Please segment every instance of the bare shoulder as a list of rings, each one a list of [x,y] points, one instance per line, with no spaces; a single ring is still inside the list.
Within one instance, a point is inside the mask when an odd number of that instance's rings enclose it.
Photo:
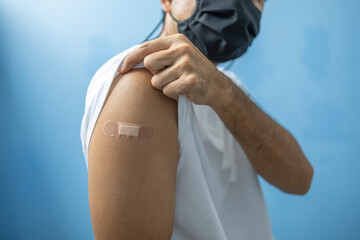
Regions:
[[[169,239],[171,236],[174,218],[175,185],[177,164],[179,156],[177,124],[177,101],[166,96],[162,92],[151,85],[152,74],[144,69],[134,69],[115,78],[97,122],[89,146],[88,166],[89,182],[89,201],[91,217],[95,236],[101,239],[115,237],[121,235],[125,238],[139,238],[156,239]],[[124,122],[152,127],[156,137],[149,141],[145,141],[108,136],[103,134],[103,127],[106,121]]]
[[[151,77],[153,76],[149,71],[144,68],[133,69],[122,75],[118,75],[114,80],[110,88],[108,95],[101,112],[94,130],[94,133],[101,131],[104,123],[109,120],[114,121],[126,122],[154,127],[156,135],[154,141],[159,145],[161,140],[165,140],[162,134],[166,134],[166,137],[172,136],[177,138],[178,119],[177,101],[166,96],[162,92],[151,85]],[[153,143],[148,145],[153,145]]]
[[[133,69],[122,75],[118,75],[113,82],[109,92],[108,97],[104,105],[103,112],[106,114],[109,108],[117,107],[121,107],[119,113],[123,114],[125,110],[128,114],[132,113],[143,114],[142,118],[147,121],[151,120],[163,119],[164,117],[171,118],[166,120],[174,120],[174,115],[177,125],[177,102],[174,100],[166,96],[159,90],[155,88],[151,85],[151,79],[153,75],[147,70],[144,67],[139,69]]]

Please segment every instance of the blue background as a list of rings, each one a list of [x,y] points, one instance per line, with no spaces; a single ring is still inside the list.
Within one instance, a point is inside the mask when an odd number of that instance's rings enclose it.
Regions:
[[[135,1],[113,0],[91,1],[0,0],[0,128],[0,239],[93,239],[88,201],[87,171],[81,148],[80,127],[87,87],[92,76],[105,61],[120,52],[144,40],[161,18],[160,1]],[[299,196],[286,194],[261,180],[272,224],[275,239],[359,239],[360,161],[360,98],[358,93],[360,89],[360,19],[359,14],[360,2],[356,0],[340,1],[275,1],[266,2],[263,14],[260,34],[247,53],[233,65],[232,69],[240,78],[261,107],[295,136],[315,170],[312,187],[307,195]]]

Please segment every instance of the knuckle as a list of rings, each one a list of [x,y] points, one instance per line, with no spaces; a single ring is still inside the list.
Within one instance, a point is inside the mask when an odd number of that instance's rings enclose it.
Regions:
[[[139,54],[142,55],[147,55],[148,50],[146,48],[142,48],[140,49],[139,50]]]
[[[128,63],[132,61],[132,54],[131,53],[127,55],[124,60],[124,63]]]
[[[188,53],[190,49],[189,45],[185,43],[186,44],[181,44],[179,47],[179,52],[184,55]]]
[[[178,33],[175,35],[176,39],[183,40],[187,39],[186,38],[186,36],[182,33]]]
[[[183,55],[187,53],[187,46],[186,48],[185,44],[181,44],[179,45],[174,47],[171,52],[172,54]]]
[[[196,84],[196,76],[193,74],[189,74],[185,81],[187,85],[191,86],[195,86]]]
[[[181,60],[180,64],[180,68],[184,71],[187,71],[189,73],[193,72],[193,67],[191,65],[190,57],[188,56],[184,56]]]
[[[187,63],[186,64],[190,63],[190,59],[189,55],[185,55],[183,58],[183,62]]]
[[[164,94],[168,96],[171,94],[170,90],[168,86],[165,86],[162,91],[163,91]]]
[[[151,57],[150,56],[146,56],[144,59],[144,66],[147,68],[151,68]]]
[[[149,46],[149,41],[147,41],[143,42],[140,46],[140,48],[145,48]]]
[[[159,88],[159,85],[158,80],[154,75],[151,80],[151,83],[153,87],[158,88]]]
[[[180,70],[185,70],[186,66],[186,62],[184,61],[180,61],[177,65],[177,69]]]
[[[180,46],[175,46],[168,49],[170,55],[175,55],[181,53],[179,52],[180,50]]]

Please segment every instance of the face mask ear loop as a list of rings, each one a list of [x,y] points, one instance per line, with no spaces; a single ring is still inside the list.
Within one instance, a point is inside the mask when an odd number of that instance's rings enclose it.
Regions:
[[[232,66],[234,63],[235,59],[231,60],[231,61],[225,68],[225,70],[229,70]]]
[[[175,18],[172,14],[171,10],[170,12],[169,12],[171,17],[175,22],[179,23],[180,21],[176,19]]]
[[[166,12],[162,11],[163,13],[163,17],[159,22],[155,28],[153,30],[145,39],[142,43],[143,43],[148,40],[159,27],[160,26],[162,22],[164,22],[165,17],[165,13]],[[158,37],[159,37],[161,33],[157,36]]]

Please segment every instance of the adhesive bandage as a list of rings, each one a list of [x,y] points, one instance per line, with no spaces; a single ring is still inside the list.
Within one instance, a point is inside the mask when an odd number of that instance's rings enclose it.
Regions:
[[[107,121],[104,125],[103,130],[104,134],[108,136],[121,137],[131,139],[151,140],[154,139],[155,135],[154,130],[152,127],[145,126],[137,124],[121,122]]]

